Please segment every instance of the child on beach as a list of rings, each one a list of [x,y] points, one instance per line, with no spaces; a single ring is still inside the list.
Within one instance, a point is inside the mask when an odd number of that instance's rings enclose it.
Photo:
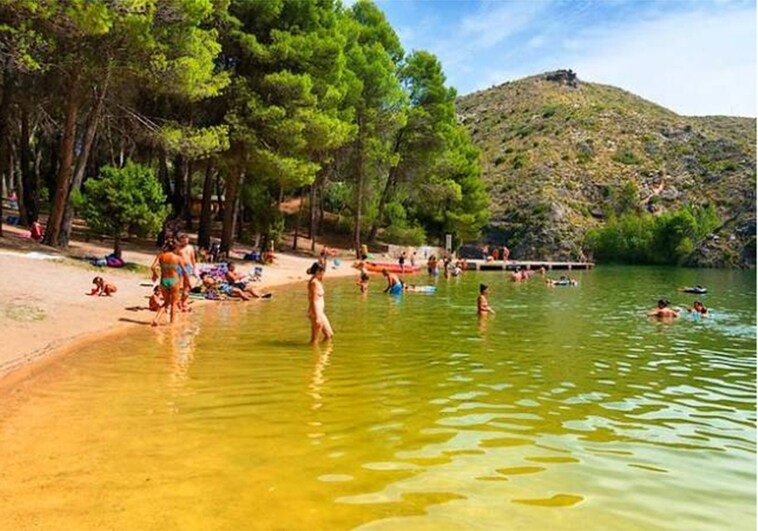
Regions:
[[[480,293],[477,300],[477,313],[481,316],[487,314],[495,314],[494,310],[488,303],[486,296],[488,292],[488,286],[484,284],[480,284],[479,289]]]
[[[153,294],[149,298],[149,310],[156,312],[163,306],[163,300],[161,296],[160,286],[155,286],[153,290]]]
[[[106,283],[103,278],[98,276],[94,278],[92,282],[95,286],[91,291],[90,295],[97,296],[110,296],[117,292],[117,288],[114,284],[110,283]]]

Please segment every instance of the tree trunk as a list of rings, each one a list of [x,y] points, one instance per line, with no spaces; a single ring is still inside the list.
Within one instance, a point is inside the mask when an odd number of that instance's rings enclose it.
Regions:
[[[191,207],[192,203],[192,184],[193,166],[192,161],[185,158],[184,174],[185,194],[185,199],[183,207],[186,230],[192,230],[192,211]]]
[[[9,150],[10,144],[9,133],[9,129],[11,106],[11,101],[13,96],[14,84],[14,78],[6,71],[4,75],[2,94],[0,101],[0,236],[2,236],[2,223],[3,215],[2,198],[5,194],[3,185],[8,166]]]
[[[202,205],[199,224],[198,235],[198,246],[201,248],[210,249],[210,239],[212,219],[211,215],[212,206],[213,178],[214,170],[212,161],[208,161],[204,180],[202,200]]]
[[[122,248],[121,243],[122,239],[121,234],[121,230],[118,228],[114,235],[114,248],[113,253],[117,258],[121,259],[122,255]]]
[[[315,251],[316,247],[316,223],[317,221],[316,212],[317,185],[315,181],[310,187],[309,196],[309,227],[308,236],[311,241],[311,251]]]
[[[216,220],[223,220],[224,214],[225,205],[225,201],[222,201],[221,199],[225,192],[223,185],[222,172],[216,172],[215,186],[216,190],[216,194],[218,205],[218,210],[216,216]]]
[[[400,163],[400,161],[395,166],[391,167],[388,176],[378,207],[377,215],[373,223],[368,236],[368,241],[372,242],[375,240],[380,224],[383,220],[384,212],[386,205],[395,186],[397,180]],[[393,148],[393,154],[397,154],[400,150],[405,129],[403,128],[398,133],[395,140]]]
[[[388,202],[395,185],[397,172],[396,169],[399,166],[396,166],[392,168],[391,167],[387,181],[378,205],[377,216],[373,223],[368,237],[368,241],[373,242],[376,238],[380,223],[383,218],[386,205]]]
[[[174,205],[172,185],[171,186],[166,152],[161,149],[158,159],[158,176],[165,194],[171,204]]]
[[[238,173],[234,172],[227,178],[225,201],[225,206],[220,247],[222,252],[229,252],[234,242],[234,231],[236,222],[238,190],[241,182],[244,178],[244,173]]]
[[[55,190],[50,216],[47,224],[45,236],[45,243],[49,245],[57,245],[68,195],[69,184],[71,180],[79,105],[79,102],[74,89],[77,80],[76,76],[72,81],[67,103],[63,138],[61,143],[58,172]]]
[[[23,193],[23,201],[26,212],[27,220],[27,226],[29,226],[38,219],[39,213],[39,181],[37,175],[31,165],[30,131],[29,130],[29,110],[27,105],[24,105],[21,112],[20,164]]]
[[[365,170],[364,165],[364,143],[363,141],[364,129],[361,116],[358,120],[359,134],[357,144],[358,161],[356,162],[357,166],[357,174],[356,179],[357,183],[356,190],[356,201],[354,213],[354,222],[353,243],[355,250],[356,258],[360,258],[361,254],[361,230],[362,206],[364,191]]]
[[[296,217],[294,234],[293,241],[293,250],[297,252],[298,246],[297,248],[298,241],[299,231],[302,213],[303,209],[304,198],[301,192],[300,202]]]
[[[183,213],[183,207],[185,203],[185,191],[184,187],[185,179],[185,166],[186,160],[182,155],[177,154],[174,159],[174,181],[172,203],[173,211],[172,218],[181,217]]]
[[[72,194],[78,192],[82,185],[90,155],[97,131],[107,89],[108,79],[108,74],[106,74],[105,82],[94,107],[89,114],[81,153],[77,159],[72,182],[70,188],[63,218],[62,225],[58,241],[58,245],[62,247],[68,247],[70,235],[74,214],[74,208],[71,202]]]

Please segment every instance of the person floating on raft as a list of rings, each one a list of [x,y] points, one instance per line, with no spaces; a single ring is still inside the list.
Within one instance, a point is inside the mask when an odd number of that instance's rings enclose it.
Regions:
[[[561,276],[558,280],[548,278],[547,277],[545,281],[547,286],[578,286],[578,282],[574,279],[565,276]]]
[[[384,293],[388,293],[392,295],[400,295],[404,292],[403,284],[397,275],[388,271],[387,269],[383,269],[382,274],[387,280],[387,287],[384,291]]]
[[[681,288],[680,292],[681,291],[686,293],[701,294],[706,294],[708,291],[706,287],[700,285],[696,285],[692,287],[687,287]]]

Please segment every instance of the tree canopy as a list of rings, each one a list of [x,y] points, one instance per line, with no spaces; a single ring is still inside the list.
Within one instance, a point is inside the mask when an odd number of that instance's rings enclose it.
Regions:
[[[296,234],[304,219],[313,242],[324,226],[351,234],[356,253],[365,240],[440,242],[449,231],[459,240],[475,239],[488,217],[477,152],[455,114],[455,90],[447,85],[441,64],[433,54],[419,49],[406,54],[394,29],[374,2],[361,0],[347,8],[334,0],[272,0],[260,3],[241,0],[0,0],[0,174],[19,193],[25,224],[36,220],[41,210],[48,212],[46,243],[66,246],[75,206],[96,231],[115,232],[96,215],[92,201],[74,202],[81,187],[89,198],[123,168],[126,176],[153,171],[157,180],[121,177],[130,186],[146,186],[149,197],[156,198],[155,182],[170,208],[152,211],[193,222],[193,201],[201,200],[200,241],[207,246],[213,221],[211,201],[217,201],[222,249],[229,249],[235,238],[258,235],[274,241],[288,225]],[[120,224],[117,233],[154,227],[152,215],[149,222]],[[286,217],[280,205],[287,199],[299,204],[297,215]]]

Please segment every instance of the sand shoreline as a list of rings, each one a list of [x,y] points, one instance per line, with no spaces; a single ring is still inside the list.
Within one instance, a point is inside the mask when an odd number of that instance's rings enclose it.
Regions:
[[[153,288],[148,273],[135,273],[109,268],[97,269],[62,256],[52,259],[41,259],[39,253],[52,253],[52,249],[40,249],[34,254],[3,249],[0,245],[0,270],[3,280],[0,284],[0,333],[4,339],[0,344],[0,386],[4,387],[24,380],[64,356],[72,354],[88,344],[135,330],[136,326],[148,326],[154,314],[146,309],[147,298]],[[278,253],[276,265],[264,266],[263,281],[258,285],[267,291],[307,281],[306,269],[313,262],[313,258]],[[98,275],[116,283],[120,290],[112,297],[92,297],[87,295],[91,287],[92,278]],[[357,276],[357,272],[345,260],[339,267],[328,271],[329,278]],[[195,309],[205,311],[214,305],[225,304],[257,304],[261,302],[215,301],[196,300],[193,305]],[[145,253],[135,261],[143,265],[149,264],[153,255]],[[238,261],[238,268],[244,271],[253,268],[254,264]],[[276,295],[270,303],[276,304]]]

